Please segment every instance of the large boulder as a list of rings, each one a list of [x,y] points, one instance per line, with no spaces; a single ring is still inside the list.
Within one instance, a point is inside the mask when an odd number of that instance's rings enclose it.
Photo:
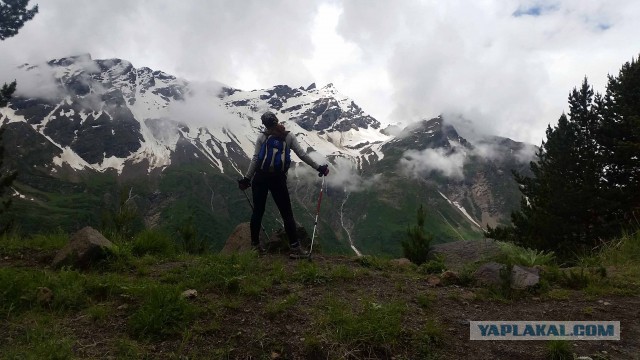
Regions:
[[[265,243],[266,249],[270,252],[285,252],[289,250],[289,242],[288,237],[284,229],[282,228],[273,232]],[[303,226],[298,225],[296,229],[296,236],[302,247],[307,248],[311,245],[311,238],[306,230]]]
[[[539,283],[540,279],[539,269],[534,267],[526,267],[518,265],[514,265],[512,271],[512,278],[511,287],[514,289],[524,289],[529,288],[535,286]]]
[[[489,263],[482,264],[475,272],[473,276],[477,283],[481,285],[492,286],[499,286],[501,283],[501,276],[500,272],[505,268],[505,265],[494,262],[487,262]]]
[[[113,244],[108,240],[99,232],[91,227],[85,227],[72,235],[68,244],[57,253],[52,263],[52,267],[70,266],[82,269],[88,269],[94,264],[106,258],[113,248]]]
[[[221,251],[222,254],[231,254],[250,250],[251,246],[250,225],[249,223],[240,223],[229,237],[222,250]],[[260,231],[260,241],[264,246],[268,252],[273,253],[285,252],[289,250],[289,243],[288,238],[283,228],[270,233],[268,240],[263,231]],[[309,247],[311,240],[306,230],[301,226],[297,226],[297,236],[303,247]]]
[[[250,224],[247,222],[238,225],[228,238],[226,243],[221,251],[222,254],[230,254],[250,250],[251,245]]]
[[[518,265],[513,265],[510,276],[510,287],[513,289],[526,289],[538,285],[540,278],[538,268],[530,267],[526,267]],[[504,278],[500,273],[506,270],[506,265],[494,262],[490,262],[482,265],[478,268],[474,274],[474,277],[477,283],[488,286],[501,286]]]
[[[444,257],[444,262],[447,269],[458,271],[462,270],[466,264],[477,262],[493,258],[501,253],[500,248],[494,240],[490,239],[480,239],[468,241],[457,241],[433,245],[430,250],[429,255],[429,259],[434,259],[438,256]]]

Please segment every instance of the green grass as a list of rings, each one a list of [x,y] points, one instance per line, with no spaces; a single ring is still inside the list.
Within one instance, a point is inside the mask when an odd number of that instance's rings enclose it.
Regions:
[[[356,303],[348,302],[331,297],[325,303],[322,307],[322,313],[319,317],[318,321],[324,329],[326,337],[355,348],[362,346],[385,346],[392,347],[400,341],[402,336],[402,319],[407,309],[405,304],[401,302],[393,302],[385,303],[368,299],[361,300]]]
[[[132,253],[137,256],[147,255],[157,255],[167,257],[174,255],[176,251],[176,245],[174,240],[166,233],[160,230],[147,229],[139,233],[133,238]]]
[[[416,302],[421,308],[426,309],[430,308],[433,304],[436,299],[436,295],[430,292],[424,292],[426,293],[421,293],[417,295],[416,296]]]
[[[129,319],[128,325],[131,336],[141,339],[161,339],[181,333],[194,315],[194,309],[185,299],[180,296],[180,292],[177,288],[168,286],[154,286],[146,289],[144,302],[132,315]]]
[[[444,341],[446,340],[442,326],[442,325],[435,320],[429,319],[417,335],[415,340],[417,343],[416,347],[420,359],[431,359],[436,358],[438,346]]]
[[[571,345],[569,341],[563,340],[552,340],[548,342],[547,349],[547,358],[550,360],[571,360],[574,358],[571,349]]]
[[[23,236],[16,232],[10,232],[0,235],[0,254],[6,255],[10,255],[18,253],[22,250],[28,249],[42,251],[54,251],[60,249],[69,242],[69,235],[61,230],[59,229],[48,234],[37,234],[30,236]]]
[[[0,353],[3,359],[53,359],[57,360],[74,359],[73,346],[74,340],[70,337],[65,335],[58,326],[55,319],[51,315],[36,312],[28,314],[21,324],[12,325],[14,331],[16,331],[16,335],[11,342],[0,346]]]
[[[268,318],[273,319],[277,316],[284,313],[288,310],[291,309],[299,302],[300,298],[297,294],[290,294],[283,299],[275,299],[267,304],[265,308],[265,314]]]
[[[313,285],[325,284],[331,280],[330,276],[325,270],[321,268],[313,262],[301,261],[297,264],[293,278],[296,280],[304,284]]]

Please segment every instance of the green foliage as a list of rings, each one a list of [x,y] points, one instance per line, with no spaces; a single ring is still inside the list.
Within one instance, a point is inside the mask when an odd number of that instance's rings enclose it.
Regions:
[[[363,267],[368,268],[379,270],[383,270],[388,269],[391,267],[389,259],[381,257],[375,256],[365,255],[367,256],[360,256],[354,260]]]
[[[338,341],[349,344],[354,347],[365,346],[392,346],[402,339],[402,318],[406,310],[406,306],[400,302],[382,303],[367,299],[362,300],[356,304],[359,308],[354,309],[354,304],[333,298],[329,298],[326,302],[319,323],[324,328],[327,335]]]
[[[6,40],[6,39],[16,35],[20,29],[24,26],[24,23],[32,19],[38,11],[38,5],[36,5],[30,9],[26,9],[30,0],[13,0],[11,1],[4,1],[0,2],[0,12],[2,16],[0,19],[0,40]]]
[[[134,237],[132,247],[133,254],[140,256],[149,254],[151,255],[170,256],[174,254],[176,250],[176,245],[169,235],[161,230],[153,229],[147,229],[139,233]]]
[[[430,318],[418,334],[416,339],[418,343],[417,346],[416,345],[420,359],[433,359],[436,354],[436,347],[444,341],[444,332],[441,325],[436,321]]]
[[[500,262],[530,267],[537,265],[541,266],[551,264],[554,260],[555,254],[551,251],[547,252],[518,246],[512,243],[504,242],[498,242],[502,254]]]
[[[182,287],[206,290],[211,290],[216,289],[224,293],[235,293],[246,292],[242,289],[247,285],[253,288],[256,284],[253,280],[259,273],[262,278],[263,274],[269,274],[268,270],[257,260],[257,254],[250,252],[246,252],[229,256],[216,254],[214,255],[203,255],[193,259],[193,263],[187,268],[177,268],[169,272],[163,276],[162,281],[168,283],[174,284],[179,283]],[[248,293],[252,293],[252,289],[248,289]],[[269,282],[272,279],[268,277]]]
[[[293,307],[299,302],[300,298],[297,294],[289,294],[286,298],[282,299],[277,299],[270,302],[266,305],[265,309],[265,313],[268,318],[273,319],[278,315],[283,313]]]
[[[563,287],[573,289],[583,289],[587,287],[591,282],[591,277],[584,267],[581,267],[577,269],[570,269],[566,271],[562,271],[560,277],[559,282]]]
[[[571,345],[569,341],[563,340],[550,340],[547,345],[547,358],[550,360],[571,360],[574,358],[571,349]]]
[[[444,256],[440,254],[437,254],[434,259],[432,259],[421,264],[418,268],[418,272],[425,274],[439,274],[446,270],[446,266],[444,262]]]
[[[318,267],[315,263],[311,262],[304,261],[300,261],[297,265],[293,277],[297,280],[305,284],[323,284],[329,282],[330,278],[328,274],[322,269]]]
[[[17,172],[13,171],[5,170],[3,166],[4,152],[3,135],[5,131],[4,127],[0,125],[0,234],[4,234],[12,226],[11,219],[6,218],[6,214],[12,202],[11,196],[12,197],[11,185],[17,176]],[[7,104],[4,99],[3,101],[4,96],[0,95],[0,108]],[[7,85],[5,83],[0,93],[5,94]],[[15,81],[12,85],[15,91]]]
[[[180,237],[182,241],[183,250],[190,254],[200,254],[204,253],[207,249],[206,242],[202,238],[198,237],[198,233],[196,228],[194,224],[194,217],[191,213],[178,227],[177,232]]]
[[[117,198],[113,201],[107,196],[106,210],[103,214],[102,223],[102,230],[116,238],[127,240],[131,239],[135,234],[144,229],[143,219],[136,201],[137,195],[133,195],[133,187],[127,188],[123,187],[119,189]]]
[[[29,314],[29,326],[26,326],[19,336],[8,344],[0,342],[0,351],[3,359],[48,359],[59,360],[74,359],[73,348],[74,341],[70,338],[62,335],[62,331],[56,323],[55,319],[48,315],[41,314],[33,315]]]
[[[421,293],[417,295],[416,296],[416,301],[420,307],[426,309],[431,307],[436,299],[436,295],[432,293],[428,292],[424,293]]]
[[[160,339],[181,333],[194,314],[192,307],[185,299],[180,296],[180,292],[174,287],[164,286],[154,286],[147,289],[142,306],[136,310],[129,320],[129,329],[132,336],[143,339]]]
[[[601,245],[602,240],[617,237],[626,228],[633,225],[632,220],[640,207],[640,164],[636,159],[640,158],[640,108],[637,101],[637,95],[640,88],[640,62],[634,59],[622,66],[618,76],[610,76],[605,96],[595,93],[585,78],[580,88],[574,88],[569,97],[569,114],[561,116],[556,126],[547,128],[547,141],[543,142],[536,159],[530,166],[533,178],[514,174],[523,195],[520,210],[512,213],[513,226],[489,229],[489,235],[498,239],[514,241],[525,246],[547,251],[553,251],[562,259],[572,259]]]
[[[401,243],[405,257],[415,264],[420,265],[427,261],[428,256],[433,239],[433,235],[425,233],[424,228],[426,213],[422,205],[421,204],[417,211],[417,225],[411,226],[407,229],[407,233],[408,239]]]

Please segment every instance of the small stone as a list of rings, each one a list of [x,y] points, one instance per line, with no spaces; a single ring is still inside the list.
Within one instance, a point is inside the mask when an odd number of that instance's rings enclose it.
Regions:
[[[590,357],[586,356],[580,356],[582,357],[577,357],[576,360],[594,360]]]
[[[197,298],[198,294],[197,290],[193,289],[188,289],[190,290],[184,290],[186,291],[182,292],[181,296],[186,299],[193,299]]]
[[[611,305],[611,303],[604,301],[602,304],[606,306],[609,305]]]
[[[280,354],[276,352],[272,352],[271,355],[271,359],[277,359],[281,357],[281,355]]]
[[[119,306],[118,305],[117,310],[125,310],[129,308],[129,305],[128,304],[124,304]]]

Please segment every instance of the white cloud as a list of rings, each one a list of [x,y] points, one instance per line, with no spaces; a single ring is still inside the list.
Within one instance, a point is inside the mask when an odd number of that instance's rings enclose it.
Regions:
[[[266,88],[278,84],[294,86],[333,83],[368,112],[383,122],[402,121],[406,123],[444,113],[461,114],[484,132],[540,145],[547,123],[554,124],[566,106],[567,95],[586,75],[597,90],[603,91],[607,73],[616,73],[622,64],[638,54],[636,34],[640,33],[640,2],[633,0],[497,0],[475,1],[384,0],[262,1],[187,0],[179,2],[167,0],[49,0],[39,3],[40,12],[14,37],[0,43],[2,81],[12,81],[17,65],[90,52],[94,59],[119,58],[129,60],[137,67],[147,66],[193,81],[217,81],[243,89]],[[31,86],[26,78],[20,86]]]
[[[463,167],[467,156],[462,152],[447,153],[443,148],[436,149],[427,149],[420,151],[412,150],[406,151],[400,161],[400,169],[407,175],[419,178],[432,172],[438,173],[444,176],[459,179],[464,178]]]

